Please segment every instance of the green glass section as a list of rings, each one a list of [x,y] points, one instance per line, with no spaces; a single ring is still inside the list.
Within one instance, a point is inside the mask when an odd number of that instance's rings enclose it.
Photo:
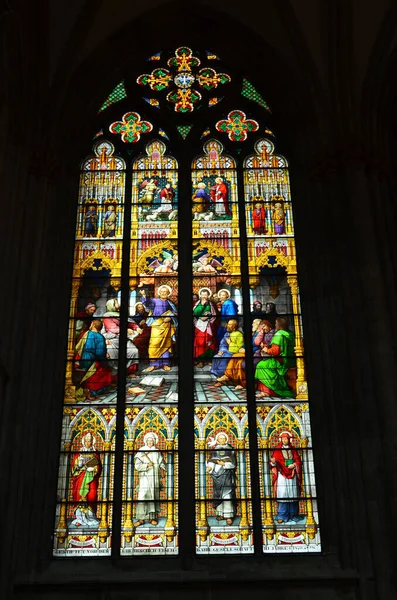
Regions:
[[[127,95],[124,84],[124,80],[117,85],[109,95],[101,107],[98,112],[101,112],[107,108],[111,105],[122,100],[127,97]]]
[[[184,125],[182,126],[177,126],[177,129],[180,134],[183,138],[184,139],[186,139],[187,136],[191,130],[193,126],[191,125]]]
[[[242,88],[241,95],[259,104],[261,107],[270,112],[270,107],[261,95],[249,80],[244,78]]]

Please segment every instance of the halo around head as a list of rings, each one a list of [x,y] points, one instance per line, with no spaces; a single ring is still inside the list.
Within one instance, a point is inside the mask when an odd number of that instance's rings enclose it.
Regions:
[[[217,439],[221,436],[224,436],[226,439],[226,443],[230,442],[229,441],[229,438],[227,434],[224,432],[223,431],[219,432],[215,437],[215,439],[219,444],[219,439]]]
[[[217,292],[218,294],[218,296],[221,292],[225,292],[228,296],[229,299],[231,295],[229,290],[225,289],[222,289]]]
[[[160,285],[157,292],[159,293],[161,288],[166,288],[168,291],[168,296],[170,296],[172,292],[172,291],[171,287],[165,284],[161,284],[163,285]]]
[[[287,436],[291,439],[293,438],[292,434],[288,431],[284,431],[280,433],[278,437],[280,442],[283,436]]]
[[[145,434],[144,439],[144,445],[148,445],[147,444],[148,439],[152,439],[154,442],[156,446],[158,442],[158,437],[156,433],[154,432],[149,432]]]
[[[83,434],[82,439],[82,444],[84,448],[84,441],[88,435],[90,435],[92,439],[92,441],[91,448],[95,449],[96,447],[96,439],[92,432],[91,431],[87,431]]]
[[[203,291],[207,291],[209,296],[213,295],[212,294],[211,290],[207,287],[202,287],[204,288],[200,288],[198,292],[199,298],[200,296]]]

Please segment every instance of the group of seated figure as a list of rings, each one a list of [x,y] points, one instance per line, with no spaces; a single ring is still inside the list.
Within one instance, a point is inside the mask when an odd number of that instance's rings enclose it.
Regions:
[[[239,328],[238,313],[238,305],[231,299],[229,290],[221,290],[213,296],[208,288],[202,288],[193,300],[194,332],[194,357],[197,368],[202,368],[206,365],[210,365],[212,375],[216,377],[215,387],[232,384],[237,391],[246,388],[246,351],[243,334]],[[291,398],[295,396],[295,392],[289,384],[293,382],[293,375],[295,364],[294,348],[295,344],[294,334],[288,329],[287,318],[277,315],[274,303],[267,303],[263,313],[261,303],[255,302],[253,308],[253,315],[262,315],[252,321],[252,346],[254,370],[258,397],[274,397]]]
[[[238,306],[227,289],[221,289],[214,295],[209,288],[201,288],[193,298],[193,312],[194,334],[193,354],[195,365],[199,370],[209,364],[215,387],[232,384],[238,391],[246,388],[246,348],[243,334],[240,328],[238,317]],[[73,372],[73,381],[76,387],[76,397],[82,400],[93,401],[115,383],[117,377],[120,335],[120,306],[117,298],[110,298],[106,304],[106,312],[99,317],[96,303],[88,303],[83,311],[77,314],[75,356]],[[148,297],[144,290],[140,290],[142,300],[135,305],[135,315],[129,318],[126,347],[127,375],[130,379],[137,377],[138,366],[141,360],[148,360],[149,364],[143,371],[147,373],[157,370],[170,371],[173,365],[177,330],[177,306],[169,300],[172,290],[168,285],[161,285],[153,298]],[[295,368],[294,335],[288,328],[287,319],[277,314],[274,303],[268,302],[262,312],[262,306],[256,302],[253,307],[252,338],[252,351],[257,397],[295,398],[293,384]]]

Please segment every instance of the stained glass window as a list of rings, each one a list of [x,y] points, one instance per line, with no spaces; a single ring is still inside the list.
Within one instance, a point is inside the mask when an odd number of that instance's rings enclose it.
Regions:
[[[223,97],[213,97],[209,99],[208,106],[211,107],[216,105],[220,102],[222,101]]]
[[[267,103],[251,82],[245,78],[243,79],[241,95],[255,102],[260,106],[266,110],[270,112],[270,109]]]
[[[147,60],[136,75],[128,74],[103,103],[93,135],[93,152],[82,162],[78,199],[54,542],[54,556],[102,556],[123,557],[174,555],[194,550],[198,555],[292,553],[321,551],[303,336],[291,196],[287,160],[275,150],[275,137],[262,117],[270,118],[267,103],[247,78],[241,78],[229,93],[227,110],[221,111],[231,78],[218,55],[185,46],[151,54],[152,70],[147,74]],[[195,504],[190,523],[180,494]],[[194,531],[195,547],[187,547],[186,530]],[[179,439],[179,421],[190,426]],[[192,461],[186,460],[190,438]],[[121,108],[104,109],[122,100]],[[188,494],[181,494],[180,479]]]
[[[192,222],[193,251],[192,262],[193,280],[194,374],[196,469],[196,512],[197,552],[202,553],[223,553],[232,549],[238,552],[252,552],[252,520],[246,395],[242,365],[245,360],[241,287],[241,266],[236,163],[233,158],[224,153],[222,145],[217,140],[209,140],[204,146],[204,154],[193,161],[192,169]],[[233,377],[233,387],[222,385]]]
[[[145,553],[150,549],[153,554],[177,554],[178,538],[177,486],[178,396],[178,179],[177,161],[166,154],[166,144],[157,140],[147,145],[144,154],[133,162],[129,284],[130,292],[127,349],[127,371],[131,380],[126,392],[125,427],[125,477],[123,483],[122,555],[135,555]]]
[[[246,221],[248,270],[251,312],[252,346],[251,364],[255,382],[261,491],[263,540],[263,552],[320,551],[316,490],[314,473],[307,383],[303,347],[303,338],[292,211],[287,160],[275,152],[274,145],[268,140],[262,139],[256,142],[253,154],[247,157],[244,163],[244,190]]]
[[[160,135],[166,139],[169,140],[169,138],[165,131],[162,129],[160,127],[158,131],[159,135]]]
[[[99,110],[100,113],[113,104],[119,102],[128,96],[127,95],[124,84],[124,80],[118,84],[116,86],[104,102]]]
[[[193,126],[191,125],[181,125],[176,127],[181,136],[185,139],[191,130]]]
[[[202,60],[193,54],[193,50],[187,47],[181,47],[176,49],[173,54],[163,66],[155,68],[151,73],[142,73],[136,80],[138,85],[148,87],[154,92],[160,93],[167,89],[166,100],[173,105],[175,112],[188,113],[199,107],[202,99],[202,91],[210,91],[231,81],[230,75],[226,73],[221,73],[210,67],[202,65]],[[206,53],[205,60],[212,60],[218,57]]]
[[[160,107],[160,103],[157,99],[153,98],[151,98],[143,97],[144,100],[149,104],[154,107],[159,109]]]
[[[125,190],[125,162],[117,156],[113,145],[106,141],[94,145],[94,154],[83,162],[80,178],[68,339],[58,491],[58,499],[54,543],[54,555],[109,555],[111,551],[111,536],[116,414],[117,410],[116,396],[119,362],[120,306],[120,286]]]

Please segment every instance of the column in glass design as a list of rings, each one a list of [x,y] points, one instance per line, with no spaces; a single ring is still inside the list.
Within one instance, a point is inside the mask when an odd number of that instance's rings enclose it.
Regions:
[[[308,393],[305,365],[292,211],[287,163],[285,158],[274,153],[274,145],[268,140],[262,139],[255,144],[255,153],[245,160],[244,188],[248,243],[248,260],[254,356],[254,365],[260,460],[260,472],[264,552],[318,552],[321,548],[318,522],[317,503],[311,438]]]
[[[123,497],[121,555],[150,555],[176,554],[178,550],[178,529],[177,498],[178,494],[177,455],[178,425],[178,247],[178,177],[176,160],[166,154],[166,146],[162,141],[154,140],[146,146],[145,153],[133,162],[130,268],[130,295],[128,325]]]
[[[116,322],[121,325],[115,316],[109,317],[109,312],[115,313],[119,298],[122,252],[122,241],[125,183],[125,165],[123,160],[114,155],[114,146],[106,140],[94,145],[94,154],[83,161],[80,180],[76,234],[66,368],[62,434],[54,542],[54,556],[77,556],[110,555],[115,441],[118,352]]]
[[[196,544],[198,553],[253,553],[252,520],[245,370],[245,356],[242,309],[239,228],[237,194],[237,179],[234,159],[223,154],[223,146],[213,138],[204,144],[204,153],[192,163],[192,255],[193,287],[192,294],[194,341],[193,349],[194,365],[196,508]]]

